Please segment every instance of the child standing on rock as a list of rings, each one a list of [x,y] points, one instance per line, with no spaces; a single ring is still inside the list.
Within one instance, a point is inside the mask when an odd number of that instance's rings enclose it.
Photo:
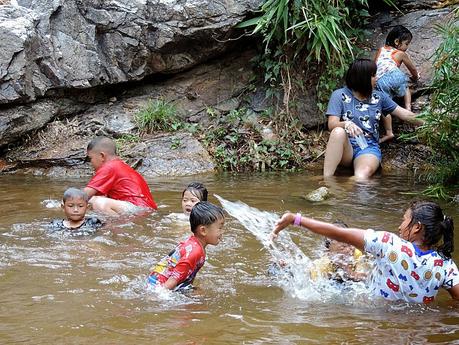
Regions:
[[[403,97],[404,101],[405,109],[411,111],[411,93],[408,84],[409,77],[399,68],[403,63],[411,74],[411,81],[416,82],[419,78],[419,74],[413,62],[406,52],[413,36],[411,32],[405,27],[401,25],[396,25],[389,33],[385,41],[385,45],[378,50],[375,59],[377,66],[377,72],[376,76],[377,80],[376,89],[387,94],[392,98],[397,97]],[[394,136],[392,129],[392,120],[390,115],[383,119],[386,134],[379,140],[382,142],[392,139]]]

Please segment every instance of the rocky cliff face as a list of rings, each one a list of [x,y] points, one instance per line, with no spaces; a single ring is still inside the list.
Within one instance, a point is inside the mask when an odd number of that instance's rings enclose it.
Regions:
[[[240,96],[246,89],[253,75],[250,59],[257,53],[251,47],[232,39],[241,34],[233,28],[257,9],[262,0],[231,1],[227,0],[16,0],[2,6],[0,0],[0,113],[0,148],[3,152],[3,158],[0,162],[0,171],[15,171],[19,169],[30,169],[36,173],[67,174],[85,174],[90,173],[83,163],[86,143],[94,136],[102,134],[118,137],[136,130],[132,116],[152,98],[162,97],[175,103],[180,116],[187,121],[198,122],[205,121],[207,108],[211,107],[224,112],[244,106],[256,113],[267,107],[263,92],[259,91],[243,102]],[[368,46],[374,50],[382,44],[388,31],[396,24],[403,24],[413,32],[414,37],[408,51],[421,72],[421,81],[413,86],[415,93],[429,84],[432,73],[432,54],[442,41],[433,28],[451,16],[451,7],[441,7],[451,2],[425,0],[421,1],[402,1],[401,6],[406,14],[384,12],[373,17],[369,29]],[[143,166],[150,166],[144,174],[187,174],[212,170],[213,164],[205,151],[197,141],[188,145],[179,145],[170,151],[171,143],[197,140],[180,135],[164,139],[163,134],[155,138],[145,138],[147,146],[167,145],[158,151],[142,149],[136,144],[130,145],[133,151],[126,152],[126,157],[141,170]],[[300,120],[311,129],[324,122],[324,116],[317,111],[314,89],[299,102],[302,110]],[[194,170],[179,171],[172,163],[168,169],[151,168],[177,157],[187,158]],[[413,108],[419,110],[423,103],[421,97]],[[402,168],[406,162],[393,164]]]
[[[0,6],[0,103],[29,102],[46,95],[50,90],[75,88],[79,89],[142,79],[149,75],[160,73],[174,73],[188,69],[219,54],[228,47],[235,25],[258,7],[260,0],[231,1],[219,0],[168,1],[160,0],[20,0],[9,6]]]

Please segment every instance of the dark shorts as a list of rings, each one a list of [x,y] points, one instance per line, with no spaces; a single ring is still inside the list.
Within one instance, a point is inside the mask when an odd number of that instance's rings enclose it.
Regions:
[[[367,137],[366,138],[368,146],[364,149],[362,150],[353,137],[349,137],[349,139],[353,149],[353,160],[354,160],[358,157],[363,154],[371,154],[377,157],[380,163],[382,159],[382,154],[379,145],[379,143],[375,141],[375,140],[372,136],[371,138]]]

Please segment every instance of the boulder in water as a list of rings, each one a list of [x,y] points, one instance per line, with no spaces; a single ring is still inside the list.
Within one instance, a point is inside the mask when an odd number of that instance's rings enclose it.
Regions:
[[[326,199],[330,194],[329,189],[326,187],[321,187],[315,190],[314,190],[305,196],[306,199],[313,202],[322,201]]]

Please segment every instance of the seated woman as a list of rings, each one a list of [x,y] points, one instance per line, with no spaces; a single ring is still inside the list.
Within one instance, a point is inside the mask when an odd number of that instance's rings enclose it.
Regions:
[[[357,59],[350,65],[345,78],[346,86],[333,92],[329,102],[326,114],[328,119],[328,126],[331,131],[325,154],[323,173],[325,177],[333,176],[338,166],[353,167],[355,177],[359,179],[368,179],[374,174],[380,165],[382,156],[379,144],[379,120],[390,113],[405,121],[415,124],[423,124],[421,120],[416,118],[414,113],[399,106],[384,93],[374,90],[376,82],[376,72],[377,68],[375,62],[369,59]],[[361,147],[356,140],[361,133],[366,144]]]

